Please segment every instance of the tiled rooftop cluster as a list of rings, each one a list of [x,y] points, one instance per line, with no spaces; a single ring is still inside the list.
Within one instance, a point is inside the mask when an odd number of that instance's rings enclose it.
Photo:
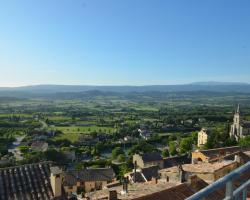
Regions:
[[[232,161],[228,160],[230,161],[225,161],[213,163],[206,163],[192,164],[188,164],[182,165],[183,170],[188,172],[203,173],[213,173],[213,172],[222,168],[234,162]],[[160,170],[162,171],[177,172],[179,171],[179,170],[178,166],[173,167]]]
[[[94,181],[109,181],[113,179],[114,179],[115,175],[113,169],[111,168],[100,168],[96,169],[84,169],[80,171],[75,171],[65,172],[64,175],[64,184],[68,186],[71,186],[76,185],[78,180],[85,181],[83,182]]]
[[[89,194],[88,196],[92,200],[109,200],[109,191],[117,191],[117,199],[122,200],[160,200],[183,200],[189,197],[209,185],[204,181],[193,175],[188,182],[184,183],[171,183],[161,182],[155,183],[151,182],[143,183],[136,183],[128,186],[128,193],[123,193],[123,187],[116,187],[95,192]],[[208,196],[207,200],[223,199],[223,193],[220,191],[215,191],[214,193]]]
[[[144,200],[157,199],[162,199],[167,200],[178,199],[183,200],[207,186],[210,181],[212,182],[217,180],[217,177],[221,177],[250,160],[249,155],[249,151],[244,151],[238,147],[232,147],[228,148],[224,148],[201,151],[205,156],[219,157],[218,162],[197,162],[193,164],[183,164],[190,159],[184,156],[177,157],[173,157],[163,160],[170,167],[161,169],[157,164],[140,168],[135,166],[134,170],[126,174],[122,182],[115,181],[115,175],[112,168],[85,169],[78,171],[63,171],[58,167],[53,167],[51,162],[38,163],[0,169],[0,200],[55,200],[54,196],[59,197],[56,199],[65,199],[76,193],[73,189],[77,187],[80,182],[80,187],[86,189],[88,185],[93,185],[85,195],[92,200],[97,199],[109,199],[113,191],[118,199]],[[238,179],[233,181],[234,187],[241,185],[243,180],[249,180],[250,176],[250,171],[240,175]],[[221,199],[221,194],[225,194],[225,188],[217,188],[219,189],[206,199]],[[157,161],[160,157],[155,154],[143,156],[146,160],[154,161],[154,156]],[[96,182],[102,182],[106,182],[100,188],[96,186]],[[58,185],[62,190],[58,196],[58,191]],[[104,189],[99,192],[94,190]],[[105,185],[111,182],[109,185]],[[209,176],[204,175],[209,174]]]
[[[20,166],[0,169],[0,199],[3,200],[31,200],[49,200],[53,199],[53,194],[49,179],[50,175],[50,163],[39,163],[37,164],[33,164]]]
[[[212,158],[218,161],[208,162],[207,161],[201,162],[196,162],[193,164],[190,163],[191,159],[185,156],[173,157],[164,160],[164,168],[159,170],[157,174],[157,165],[153,165],[149,167],[135,168],[137,170],[126,174],[125,177],[130,177],[130,181],[126,190],[124,190],[124,186],[114,186],[104,190],[88,193],[91,200],[100,200],[109,199],[115,192],[117,195],[117,199],[145,200],[158,199],[170,200],[175,199],[183,200],[199,191],[208,185],[208,183],[218,180],[218,177],[224,176],[234,169],[250,160],[248,152],[243,151],[240,147],[227,147],[223,148],[200,151],[205,157]],[[211,200],[224,198],[225,188],[219,188],[205,199]],[[239,180],[234,180],[233,183],[235,187],[241,185],[240,180],[249,179],[249,173],[245,173],[239,176]],[[147,155],[142,157],[144,161],[152,161],[158,160],[157,154],[151,156]],[[136,174],[136,182],[132,180]],[[156,172],[154,173],[154,167],[156,167]],[[148,169],[150,177],[147,175]],[[182,174],[184,178],[182,181]],[[168,172],[165,175],[164,172]]]
[[[215,161],[219,158],[217,157],[229,155],[234,153],[237,152],[241,151],[241,147],[237,146],[232,146],[234,147],[227,147],[214,149],[204,150],[199,151],[205,155],[211,159],[209,160],[215,160]]]
[[[127,194],[122,194],[123,189],[122,186],[114,187],[111,190],[116,190],[118,193],[118,199],[135,199],[145,195],[147,195],[158,192],[177,185],[176,183],[162,183],[164,182],[156,184],[148,183],[137,183],[130,185],[129,185]],[[108,198],[108,192],[109,194],[110,189],[106,189],[104,190],[103,190],[95,192],[89,194],[88,197],[93,200],[105,199]]]
[[[186,153],[185,155],[170,157],[164,159],[164,168],[167,168],[180,165],[185,164],[191,163],[191,157],[190,159]]]

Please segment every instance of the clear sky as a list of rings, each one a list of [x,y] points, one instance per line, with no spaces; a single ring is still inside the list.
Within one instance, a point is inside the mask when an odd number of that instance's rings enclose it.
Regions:
[[[225,81],[250,82],[250,0],[0,0],[0,86],[14,86],[34,84],[78,84],[101,85],[131,85],[166,84],[179,84],[200,81]]]

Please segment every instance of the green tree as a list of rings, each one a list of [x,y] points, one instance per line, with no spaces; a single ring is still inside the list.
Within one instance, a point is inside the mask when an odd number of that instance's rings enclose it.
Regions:
[[[126,157],[125,154],[120,154],[118,157],[118,161],[121,162],[125,162],[126,161]]]
[[[177,137],[174,135],[170,135],[169,137],[169,141],[173,141],[177,140]]]
[[[193,144],[197,144],[198,138],[198,132],[192,132],[191,135],[192,140]]]
[[[170,141],[169,144],[169,152],[171,156],[177,155],[178,153],[176,147],[176,143],[172,141]]]
[[[192,149],[193,141],[192,137],[187,137],[189,138],[183,138],[180,143],[180,153],[187,153],[191,151]]]
[[[245,137],[241,139],[240,138],[239,145],[242,147],[250,147],[250,136],[247,136]]]
[[[204,149],[209,149],[216,148],[220,146],[219,133],[214,131],[212,132],[211,132],[208,138],[207,142],[204,147],[206,148]]]
[[[136,145],[131,148],[129,152],[130,155],[132,155],[136,153],[142,152],[143,153],[150,153],[158,150],[155,148],[156,147],[150,144],[145,141],[142,141],[140,142]]]
[[[166,149],[165,148],[162,152],[162,155],[164,158],[169,157],[169,151]]]
[[[122,155],[120,154],[124,155],[124,152],[121,147],[117,147],[113,149],[112,152],[112,158],[115,159],[120,155]]]
[[[234,139],[229,137],[223,142],[223,146],[227,147],[231,146],[235,146],[238,145],[237,141]]]
[[[29,149],[29,147],[27,146],[19,146],[18,148],[21,152],[22,153],[27,153]]]
[[[80,171],[80,170],[84,169],[85,165],[84,167],[84,163],[77,163],[75,166],[76,170]]]
[[[100,156],[100,153],[97,148],[93,148],[91,151],[91,155],[94,156]]]
[[[25,154],[24,159],[25,157],[25,162],[30,163],[39,162],[44,160],[45,159],[44,154],[43,152],[33,152]]]
[[[118,177],[119,178],[125,177],[124,176],[124,175],[132,170],[133,169],[126,164],[123,164],[119,166],[118,169],[117,173]]]
[[[59,152],[54,149],[50,149],[44,153],[46,159],[52,161],[60,163],[63,163],[66,159],[63,153]]]

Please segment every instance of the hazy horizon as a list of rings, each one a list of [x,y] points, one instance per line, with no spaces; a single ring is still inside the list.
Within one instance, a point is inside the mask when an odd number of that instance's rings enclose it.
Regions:
[[[134,85],[119,84],[115,85],[104,85],[106,84],[101,85],[81,84],[32,84],[28,85],[10,86],[1,86],[0,84],[0,88],[15,88],[28,87],[45,86],[74,86],[78,87],[76,86],[97,87],[137,87],[156,86],[169,86],[174,85],[172,86],[185,85],[226,85],[245,85],[245,84],[249,85],[250,83],[248,82],[229,82],[211,81],[206,81],[202,82],[197,82],[173,84],[156,84]]]

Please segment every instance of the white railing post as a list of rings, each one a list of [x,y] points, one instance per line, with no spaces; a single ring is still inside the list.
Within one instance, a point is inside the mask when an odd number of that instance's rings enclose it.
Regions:
[[[226,199],[229,200],[233,200],[233,187],[232,180],[231,180],[227,182],[226,185]]]
[[[242,195],[242,199],[245,200],[247,199],[247,189],[248,188],[244,189]]]

